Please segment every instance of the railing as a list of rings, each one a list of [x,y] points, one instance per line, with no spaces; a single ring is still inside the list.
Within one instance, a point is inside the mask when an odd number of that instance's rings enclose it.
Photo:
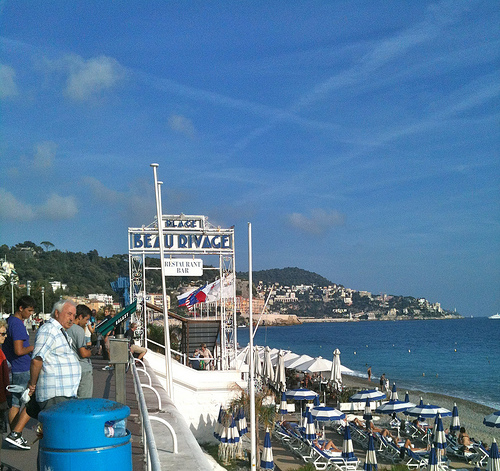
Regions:
[[[173,442],[173,453],[178,453],[178,446],[176,433],[173,428],[166,420],[155,417],[149,417],[148,410],[143,391],[143,386],[140,381],[134,358],[130,358],[134,382],[134,387],[139,407],[139,412],[142,428],[142,437],[147,466],[147,471],[161,471],[161,465],[151,424],[151,420],[162,422],[168,428],[171,433]],[[158,392],[150,385],[143,385],[150,389],[154,390],[158,399],[159,405],[159,409],[161,409],[161,401]],[[146,371],[141,369],[142,372]]]

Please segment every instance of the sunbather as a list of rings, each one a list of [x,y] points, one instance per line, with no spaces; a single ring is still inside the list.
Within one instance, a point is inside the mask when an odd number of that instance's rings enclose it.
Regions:
[[[342,450],[337,447],[336,446],[331,439],[327,442],[324,442],[320,445],[317,439],[313,441],[314,445],[322,450],[326,451],[330,450],[331,451],[338,452],[342,452]]]
[[[469,451],[472,445],[471,439],[466,431],[465,427],[461,427],[457,442],[458,442],[458,444],[463,446],[463,450],[465,451]]]

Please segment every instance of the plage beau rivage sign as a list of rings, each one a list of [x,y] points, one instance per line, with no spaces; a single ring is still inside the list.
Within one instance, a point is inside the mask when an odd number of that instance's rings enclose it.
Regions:
[[[170,215],[163,215],[163,232],[165,255],[182,254],[204,254],[209,255],[232,254],[234,245],[234,228],[226,229],[210,225],[206,216]],[[129,252],[156,254],[160,254],[160,241],[158,237],[158,231],[156,227],[143,226],[142,228],[129,228]]]

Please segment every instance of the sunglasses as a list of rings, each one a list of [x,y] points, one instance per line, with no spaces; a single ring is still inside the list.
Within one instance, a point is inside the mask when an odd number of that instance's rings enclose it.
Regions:
[[[0,336],[7,336],[7,333],[5,332],[0,332]]]

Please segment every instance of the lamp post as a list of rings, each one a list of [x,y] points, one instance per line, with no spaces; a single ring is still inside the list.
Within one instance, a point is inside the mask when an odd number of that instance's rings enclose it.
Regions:
[[[43,286],[41,287],[42,299],[42,315],[46,314],[45,313],[45,287]]]
[[[27,282],[27,294],[29,297],[31,290],[31,282],[29,279]]]
[[[12,304],[12,308],[11,313],[14,314],[14,281],[15,280],[11,279],[11,292]]]

